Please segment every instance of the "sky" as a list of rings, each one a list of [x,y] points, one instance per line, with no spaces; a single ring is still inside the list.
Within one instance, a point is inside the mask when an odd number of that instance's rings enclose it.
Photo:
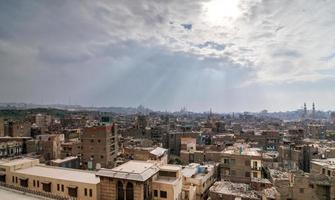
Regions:
[[[0,102],[19,102],[43,104],[79,104],[85,106],[135,106],[142,105],[155,110],[174,111],[184,107],[191,111],[207,111],[211,108],[216,112],[260,111],[264,109],[271,111],[282,111],[300,109],[306,101],[308,109],[315,101],[316,109],[325,110],[335,109],[335,0],[329,0],[138,0],[108,0],[104,1],[74,0],[35,0],[0,1]]]

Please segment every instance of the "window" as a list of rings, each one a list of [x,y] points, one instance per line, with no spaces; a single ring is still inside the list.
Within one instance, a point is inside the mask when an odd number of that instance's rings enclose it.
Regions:
[[[123,186],[122,182],[118,181],[117,186],[117,200],[124,200],[124,193]]]
[[[62,183],[61,188],[62,192],[64,192],[64,185]]]
[[[37,181],[37,187],[39,187],[39,181]]]
[[[311,188],[314,188],[314,185],[313,184],[309,184],[310,189]]]
[[[323,167],[322,172],[322,174],[325,174],[325,170],[326,171]]]
[[[18,183],[18,177],[14,178],[16,179],[16,183]]]
[[[14,179],[14,175],[12,178],[12,182],[14,183],[15,182]]]
[[[167,192],[165,191],[160,191],[160,197],[163,198],[167,198]]]
[[[258,173],[257,172],[253,172],[253,177],[256,178],[258,177]]]
[[[134,200],[134,188],[132,183],[130,182],[128,182],[126,188],[126,200]]]
[[[300,193],[304,193],[304,188],[301,188],[299,189]]]
[[[256,170],[258,168],[257,163],[258,165],[257,161],[255,161],[253,162],[253,166]]]
[[[102,159],[105,157],[102,155],[99,157]]]
[[[92,189],[89,189],[89,196],[92,197]]]
[[[60,189],[60,185],[58,183],[57,185],[57,191],[61,190]]]
[[[85,188],[84,191],[84,195],[87,196],[87,188]]]
[[[51,192],[51,183],[46,183],[42,182],[42,187],[43,191],[47,192]]]
[[[245,172],[245,177],[250,177],[250,172]]]
[[[250,166],[250,160],[245,160],[245,166]]]
[[[158,195],[158,191],[156,190],[154,190],[154,197],[157,197]]]
[[[68,187],[68,192],[69,196],[77,198],[77,192],[78,188],[76,187]]]
[[[95,140],[91,139],[91,143],[95,142],[93,141]]]
[[[233,166],[235,163],[235,159],[231,159],[230,162]]]
[[[327,172],[328,177],[329,176],[331,176],[331,171],[329,169]]]
[[[37,186],[36,185],[36,181],[34,179],[33,181],[33,187]]]
[[[229,164],[229,159],[228,158],[224,158],[223,160],[224,164]]]

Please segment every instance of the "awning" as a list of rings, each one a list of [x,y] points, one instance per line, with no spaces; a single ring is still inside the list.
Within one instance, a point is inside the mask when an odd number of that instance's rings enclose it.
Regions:
[[[29,179],[27,178],[19,178],[19,179],[24,181]]]

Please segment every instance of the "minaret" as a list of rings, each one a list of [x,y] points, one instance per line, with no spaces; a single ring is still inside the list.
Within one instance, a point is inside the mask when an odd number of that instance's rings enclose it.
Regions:
[[[304,107],[303,118],[305,119],[307,116],[307,108],[306,103],[304,103]]]
[[[312,117],[314,120],[315,116],[315,103],[313,101],[312,108]]]

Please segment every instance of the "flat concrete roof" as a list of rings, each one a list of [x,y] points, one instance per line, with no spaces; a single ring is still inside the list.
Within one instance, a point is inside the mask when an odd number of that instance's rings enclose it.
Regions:
[[[124,179],[140,181],[144,181],[151,177],[159,171],[159,168],[153,163],[148,162],[144,161],[138,161],[132,160],[112,169],[103,169],[99,170],[96,174],[99,176],[111,177],[112,178]]]
[[[6,159],[0,160],[0,165],[7,166],[12,166],[22,164],[28,163],[37,160],[33,158],[19,158],[21,159],[10,160]]]
[[[100,178],[96,177],[94,173],[86,171],[80,170],[76,170],[65,168],[52,167],[40,166],[34,166],[29,168],[17,170],[14,172],[24,175],[29,175],[43,177],[52,179],[63,180],[68,181],[85,183],[92,184],[96,184],[100,182]]]
[[[335,166],[335,158],[330,158],[326,159],[313,159],[312,158],[311,163],[317,164],[324,167],[333,168],[334,170]]]

